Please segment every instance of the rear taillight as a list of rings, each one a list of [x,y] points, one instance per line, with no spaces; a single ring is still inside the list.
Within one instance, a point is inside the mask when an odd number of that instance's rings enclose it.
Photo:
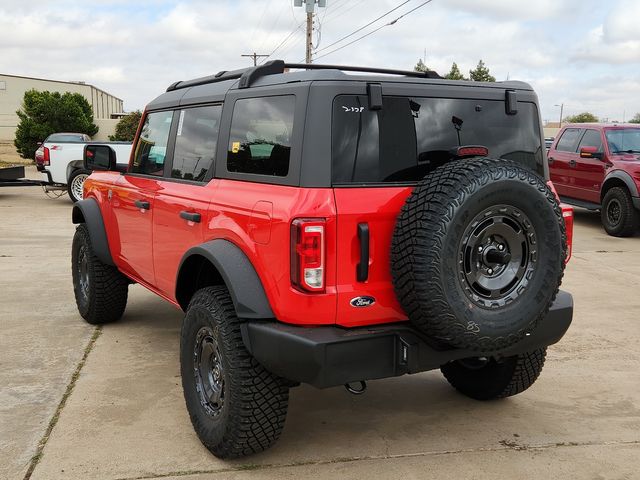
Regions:
[[[310,292],[323,292],[325,288],[325,219],[297,219],[292,222],[291,231],[291,280],[293,285],[299,289]]]
[[[554,194],[556,198],[559,203],[562,210],[562,214],[565,224],[567,240],[567,252],[565,260],[565,264],[569,262],[572,252],[573,226],[573,218],[574,220],[573,212],[573,208],[569,205],[562,203],[558,194],[551,180],[546,183]]]
[[[49,166],[50,164],[50,153],[49,148],[45,147],[43,147],[43,153],[42,164],[45,166]]]

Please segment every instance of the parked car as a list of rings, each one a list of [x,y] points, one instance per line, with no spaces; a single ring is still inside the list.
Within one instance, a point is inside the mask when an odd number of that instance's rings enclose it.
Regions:
[[[603,227],[609,235],[622,237],[633,235],[640,223],[640,125],[634,124],[571,124],[563,127],[548,155],[549,169],[552,180],[562,200],[569,204],[593,210],[600,210]]]
[[[547,152],[547,154],[552,145],[554,140],[554,137],[547,137],[543,140],[545,141],[545,147]]]
[[[56,133],[48,136],[36,151],[35,156],[37,170],[43,173],[43,179],[48,185],[66,188],[71,199],[75,202],[82,199],[83,185],[90,172],[83,168],[83,154],[85,145],[92,141],[88,135],[79,133]],[[100,142],[111,145],[116,155],[117,162],[126,165],[129,159],[132,144],[128,142]]]
[[[518,394],[530,387],[542,370],[547,346],[559,341],[572,322],[572,295],[559,290],[571,242],[572,208],[562,208],[548,181],[536,93],[522,82],[485,83],[443,80],[435,74],[350,67],[287,64],[275,60],[259,66],[176,83],[146,107],[128,171],[117,172],[112,145],[87,145],[84,168],[94,171],[85,183],[85,198],[74,206],[72,218],[77,227],[72,246],[73,289],[80,314],[91,325],[115,321],[124,314],[130,283],[137,282],[185,311],[180,343],[180,359],[184,397],[195,430],[205,446],[222,459],[263,451],[276,441],[284,427],[290,388],[302,382],[321,388],[344,385],[353,393],[363,393],[367,381],[439,368],[451,385],[469,397],[486,401]]]

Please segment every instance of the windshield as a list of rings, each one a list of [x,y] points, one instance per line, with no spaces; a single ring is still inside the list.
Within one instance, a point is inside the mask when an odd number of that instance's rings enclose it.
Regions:
[[[606,137],[611,153],[615,154],[618,153],[640,153],[640,128],[625,128],[623,129],[611,129],[606,131]]]
[[[47,142],[84,142],[85,138],[83,134],[53,134],[47,137]]]

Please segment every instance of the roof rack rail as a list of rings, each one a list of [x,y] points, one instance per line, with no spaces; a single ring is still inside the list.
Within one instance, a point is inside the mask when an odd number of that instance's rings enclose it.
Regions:
[[[288,69],[325,70],[333,70],[374,73],[406,76],[420,78],[430,78],[441,79],[442,77],[434,71],[419,72],[380,68],[338,65],[316,64],[292,63],[286,63],[282,60],[273,60],[257,66],[248,68],[231,71],[221,71],[213,75],[197,78],[192,80],[175,82],[167,88],[167,92],[183,88],[235,79],[239,79],[238,88],[247,88],[258,79],[264,76],[283,73]]]

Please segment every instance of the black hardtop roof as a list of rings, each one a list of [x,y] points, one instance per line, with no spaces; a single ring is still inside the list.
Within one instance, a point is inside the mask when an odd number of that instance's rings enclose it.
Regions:
[[[421,72],[396,70],[381,68],[315,64],[288,64],[281,60],[275,60],[258,66],[231,71],[221,71],[214,75],[173,83],[168,87],[166,92],[149,103],[148,108],[166,108],[180,104],[182,100],[195,97],[200,98],[209,98],[214,101],[222,100],[228,90],[280,84],[322,81],[342,81],[388,83],[421,83],[427,85],[442,85],[459,86],[465,88],[492,88],[533,91],[528,83],[518,81],[492,82],[476,82],[451,80],[443,79],[434,71]],[[347,72],[357,72],[358,74],[345,73]]]

